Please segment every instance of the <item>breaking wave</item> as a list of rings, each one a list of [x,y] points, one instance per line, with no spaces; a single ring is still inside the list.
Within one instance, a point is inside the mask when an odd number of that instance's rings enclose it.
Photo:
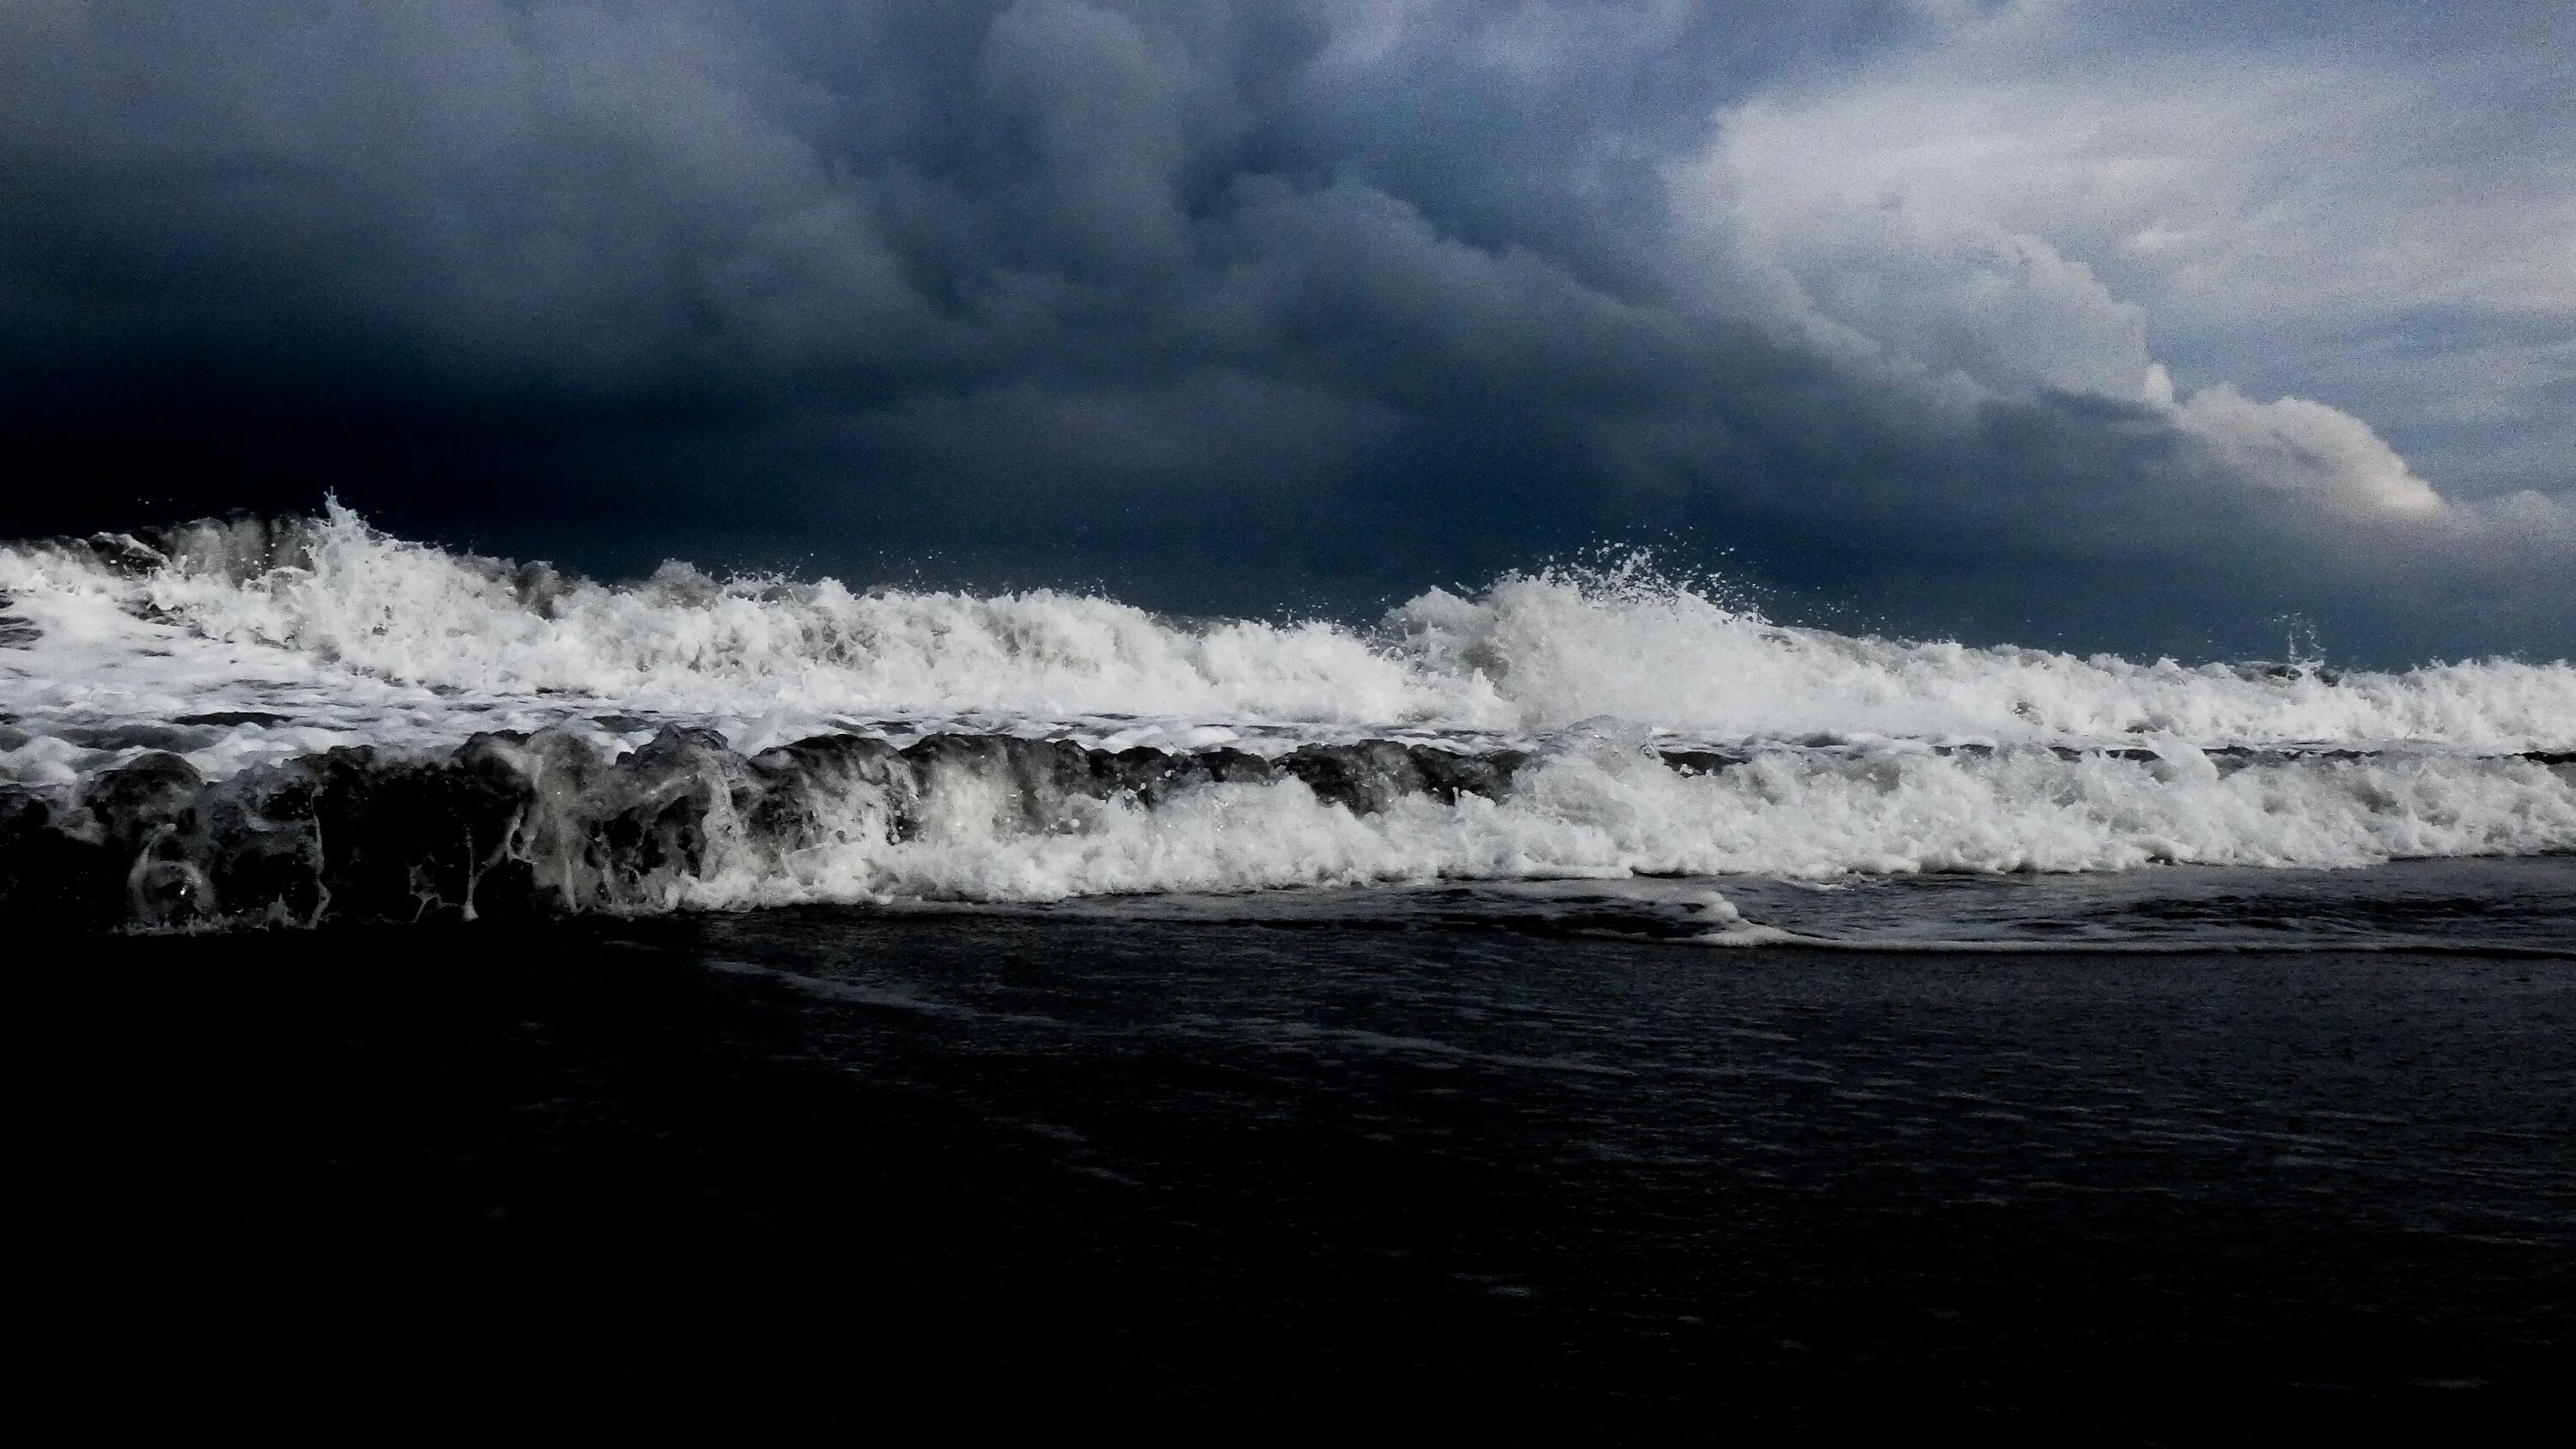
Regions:
[[[990,901],[1451,879],[2115,870],[2162,861],[2339,867],[2407,856],[2523,855],[2576,849],[2576,669],[2504,660],[2342,675],[2308,664],[2206,666],[1854,637],[1784,626],[1638,567],[1508,576],[1471,595],[1433,589],[1363,630],[1326,623],[1172,620],[1105,599],[1044,592],[988,596],[709,576],[674,563],[640,584],[612,585],[388,538],[337,505],[319,519],[243,520],[0,550],[0,914],[111,925],[181,926],[926,899]]]

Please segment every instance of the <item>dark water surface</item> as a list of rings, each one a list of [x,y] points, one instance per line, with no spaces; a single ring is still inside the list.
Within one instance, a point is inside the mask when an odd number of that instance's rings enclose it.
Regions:
[[[1341,920],[1209,920],[817,910],[553,927],[89,941],[22,968],[14,1051],[33,1068],[35,1245],[70,1287],[36,1306],[76,1360],[193,1364],[202,1375],[150,1376],[102,1413],[314,1404],[354,1386],[425,1416],[535,1401],[577,1417],[828,1412],[857,1428],[906,1416],[1170,1419],[1262,1429],[1403,1419],[1523,1438],[1572,1429],[1786,1438],[1963,1428],[1993,1436],[2129,1441],[2300,1431],[2443,1430],[2554,1405],[2576,1326],[2576,962],[2393,952],[2211,955],[1881,954],[1693,946]]]

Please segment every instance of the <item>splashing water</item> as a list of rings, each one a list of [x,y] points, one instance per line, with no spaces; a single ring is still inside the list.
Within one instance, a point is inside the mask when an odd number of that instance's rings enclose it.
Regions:
[[[1426,591],[1370,627],[1162,617],[1104,598],[1040,591],[989,596],[708,575],[681,563],[620,586],[390,538],[335,503],[318,519],[197,523],[148,535],[0,546],[0,757],[17,877],[91,848],[95,914],[129,923],[307,919],[328,912],[483,911],[502,895],[555,908],[653,909],[813,900],[1003,900],[1450,879],[2114,870],[2160,861],[2337,867],[2403,856],[2528,855],[2576,847],[2576,668],[2500,660],[2337,675],[2313,665],[2204,666],[1862,637],[1774,624],[1714,580],[1666,577],[1640,554],[1505,576],[1476,592]],[[402,861],[400,888],[351,876],[326,817],[350,844],[393,830],[371,858]]]

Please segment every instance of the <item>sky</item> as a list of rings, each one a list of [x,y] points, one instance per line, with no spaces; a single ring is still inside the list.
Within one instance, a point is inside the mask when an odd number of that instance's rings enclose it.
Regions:
[[[2295,619],[2330,659],[2576,655],[2576,8],[2560,3],[2226,4],[1819,0],[1806,4],[1012,0],[0,1],[0,533],[90,532],[236,509],[312,509],[328,489],[394,532],[618,575],[673,557],[874,582],[1095,588],[1178,613],[1366,615],[1424,589],[1641,545],[1676,573],[1719,570],[1781,618],[1856,630],[2188,658],[2281,654]]]

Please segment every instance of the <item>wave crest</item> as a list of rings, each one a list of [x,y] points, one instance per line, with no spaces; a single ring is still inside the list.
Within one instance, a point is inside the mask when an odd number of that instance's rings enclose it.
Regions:
[[[2164,732],[2203,744],[2417,743],[2494,751],[2576,748],[2576,668],[2509,661],[2445,664],[2394,672],[2204,665],[1852,636],[1775,624],[1703,584],[1663,579],[1635,565],[1508,575],[1469,595],[1436,588],[1390,611],[1376,627],[1165,618],[1109,599],[1042,591],[983,596],[753,577],[718,580],[677,562],[639,583],[614,585],[390,538],[335,503],[319,519],[192,524],[148,537],[0,549],[0,588],[13,594],[22,626],[91,645],[88,654],[22,662],[8,686],[16,697],[40,692],[47,661],[70,678],[159,649],[161,694],[210,696],[266,679],[401,686],[464,705],[567,697],[724,729],[778,714],[787,733],[862,718],[1164,719],[1237,726],[1443,729],[1534,736],[1600,717],[1702,739],[1907,738],[2086,741]],[[244,687],[222,702],[257,710]],[[91,696],[113,709],[114,679]]]

